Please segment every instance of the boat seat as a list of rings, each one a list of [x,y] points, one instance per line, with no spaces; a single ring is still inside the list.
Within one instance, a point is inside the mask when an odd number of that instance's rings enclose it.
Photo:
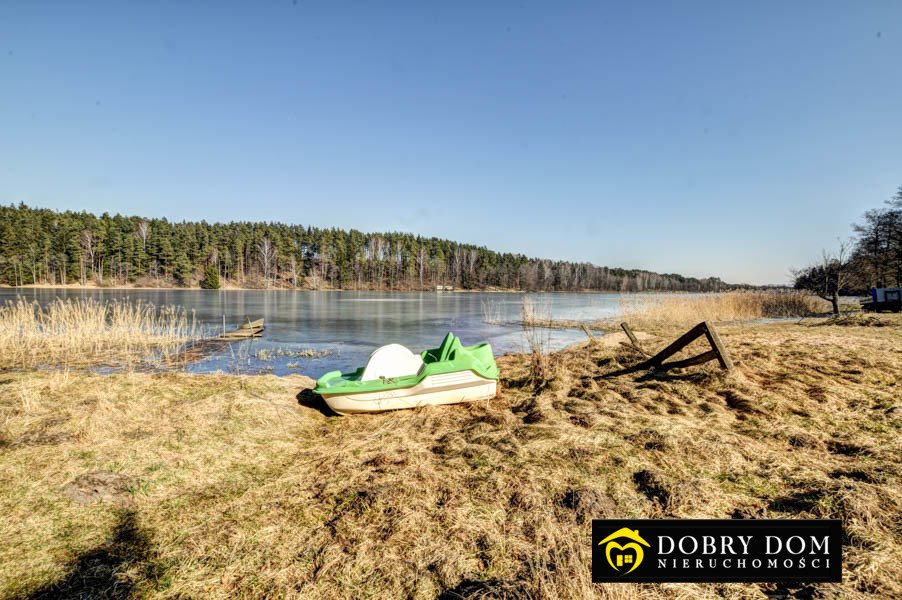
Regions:
[[[426,353],[428,359],[431,359],[427,362],[439,362],[449,360],[452,352],[461,346],[460,341],[453,333],[449,332],[445,337],[438,348],[429,350]]]
[[[370,357],[359,380],[364,381],[376,380],[383,378],[394,378],[417,374],[423,365],[423,361],[421,357],[400,344],[390,344],[376,349]]]

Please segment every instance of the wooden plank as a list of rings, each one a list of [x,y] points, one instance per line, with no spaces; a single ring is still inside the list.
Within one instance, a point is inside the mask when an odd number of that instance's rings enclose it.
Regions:
[[[668,358],[682,349],[697,338],[705,334],[707,330],[706,324],[703,322],[695,326],[672,343],[649,359],[645,364],[655,366],[662,364]]]
[[[716,354],[721,368],[730,371],[734,371],[734,366],[716,330],[713,325],[706,322],[704,322],[705,328],[705,334],[713,350]]]
[[[252,330],[232,331],[225,334],[220,335],[220,339],[225,339],[236,340],[249,338],[254,337],[262,337],[262,329],[260,330]]]
[[[672,369],[684,368],[699,365],[718,358],[717,354],[714,350],[710,350],[690,358],[670,362],[659,365],[656,369],[658,371],[664,371]]]
[[[641,354],[646,357],[652,356],[642,348],[636,346],[629,342],[621,341],[620,345],[626,348],[628,348]]]

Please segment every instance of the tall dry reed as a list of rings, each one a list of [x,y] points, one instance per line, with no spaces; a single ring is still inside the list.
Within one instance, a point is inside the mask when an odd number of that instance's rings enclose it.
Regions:
[[[620,301],[624,319],[635,324],[646,326],[692,325],[701,321],[727,322],[734,321],[748,321],[771,318],[803,317],[821,313],[826,309],[823,301],[808,294],[796,292],[758,291],[736,291],[716,294],[641,296],[623,296]]]
[[[548,305],[535,302],[531,297],[525,295],[521,309],[521,323],[529,357],[529,378],[537,390],[544,388],[553,376],[552,367],[547,352],[550,339],[550,333],[545,324],[552,322],[551,310]]]
[[[53,367],[76,367],[92,365],[104,365],[127,367],[164,361],[175,353],[188,341],[197,337],[198,328],[193,318],[189,319],[185,310],[179,307],[156,307],[148,303],[125,301],[99,302],[92,299],[57,299],[46,306],[20,299],[0,307],[0,369],[26,369],[44,366]]]
[[[481,302],[483,317],[484,322],[488,324],[500,324],[504,322],[503,315],[504,313],[502,304],[493,300],[487,300],[483,299]]]

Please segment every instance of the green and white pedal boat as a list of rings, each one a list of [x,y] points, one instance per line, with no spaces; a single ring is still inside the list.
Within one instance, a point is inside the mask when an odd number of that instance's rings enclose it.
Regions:
[[[448,333],[439,347],[415,354],[399,344],[384,345],[372,353],[366,365],[349,374],[343,374],[339,371],[329,372],[319,378],[314,391],[322,396],[332,410],[340,414],[377,412],[431,405],[451,404],[492,398],[496,395],[499,372],[490,345],[486,343],[465,347],[453,333]]]

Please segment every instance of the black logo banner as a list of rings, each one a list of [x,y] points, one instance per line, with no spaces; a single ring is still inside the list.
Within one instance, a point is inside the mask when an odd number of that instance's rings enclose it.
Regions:
[[[681,520],[593,520],[592,581],[599,582],[840,582],[842,562],[842,528],[840,520],[744,520],[685,519]]]

